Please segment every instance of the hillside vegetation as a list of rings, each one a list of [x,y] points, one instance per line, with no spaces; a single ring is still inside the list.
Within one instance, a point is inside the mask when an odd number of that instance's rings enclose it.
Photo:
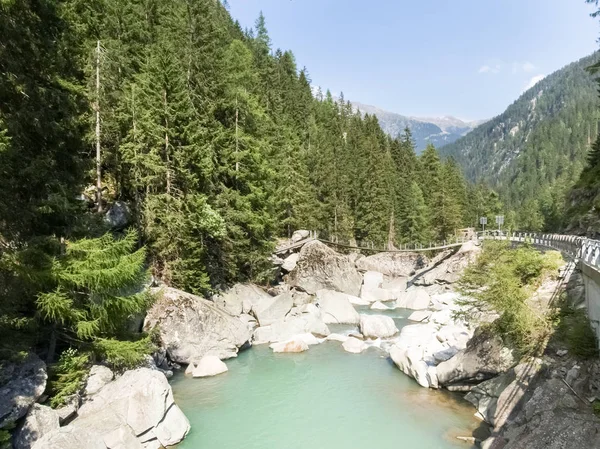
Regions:
[[[545,78],[527,91],[502,114],[477,128],[466,136],[440,150],[443,155],[453,157],[463,168],[468,180],[485,182],[498,191],[505,204],[505,210],[514,212],[517,226],[527,230],[560,229],[565,223],[563,218],[566,202],[566,195],[583,170],[590,147],[598,132],[598,104],[597,86],[592,75],[585,69],[600,60],[600,55],[596,53],[567,66]]]

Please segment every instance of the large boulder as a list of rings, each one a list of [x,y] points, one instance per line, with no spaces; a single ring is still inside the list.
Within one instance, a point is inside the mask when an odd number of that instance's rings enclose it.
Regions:
[[[374,271],[382,273],[387,276],[394,277],[405,277],[410,276],[416,271],[426,266],[428,262],[427,258],[421,254],[413,253],[393,253],[385,252],[361,258],[356,261],[357,268],[362,271]]]
[[[31,449],[35,442],[47,434],[59,428],[59,417],[57,412],[49,407],[38,404],[34,404],[30,409],[21,425],[16,429],[13,439],[13,443],[14,449]]]
[[[390,357],[399,369],[409,376],[413,378],[423,387],[428,388],[435,385],[435,381],[428,371],[429,367],[423,359],[423,351],[421,348],[415,347],[406,348],[395,345],[390,349]]]
[[[105,216],[105,221],[109,226],[113,230],[121,230],[126,228],[131,222],[131,211],[128,205],[124,202],[120,201],[117,201],[111,205]]]
[[[464,269],[468,265],[475,260],[477,256],[481,251],[481,247],[472,242],[466,242],[461,247],[456,254],[450,256],[444,259],[431,269],[426,271],[414,279],[414,285],[453,284],[458,281]]]
[[[106,449],[127,448],[152,449],[171,446],[183,440],[190,428],[189,422],[175,403],[171,389],[164,375],[157,371],[146,368],[142,368],[128,372],[104,387],[79,409],[79,417],[68,425],[47,433],[34,444],[33,449]]]
[[[342,345],[343,349],[347,352],[354,353],[358,354],[365,350],[369,346],[365,342],[354,337],[349,337],[344,341]]]
[[[86,382],[85,391],[85,396],[90,396],[97,393],[99,391],[114,378],[114,374],[108,367],[100,365],[95,365],[91,368]]]
[[[309,333],[319,337],[325,337],[330,334],[330,330],[323,321],[321,311],[315,304],[307,304],[300,307],[293,308],[286,317],[275,322],[267,326],[260,327],[256,329],[253,335],[253,340],[254,344],[270,343],[288,340],[296,335]]]
[[[262,302],[271,298],[269,294],[257,286],[252,284],[236,284],[226,291],[213,297],[213,302],[225,310],[232,315],[237,316],[244,314],[249,314],[254,308],[259,307]]]
[[[47,378],[46,365],[36,354],[30,354],[20,363],[9,363],[1,366],[0,385],[0,429],[11,426],[20,418],[26,415],[32,405],[38,400],[45,390]]]
[[[359,327],[363,336],[367,338],[388,338],[393,336],[399,332],[392,318],[382,315],[368,315],[360,314]]]
[[[423,310],[429,308],[431,302],[431,298],[428,292],[423,288],[414,288],[401,293],[400,293],[396,301],[396,308],[405,308],[415,310]]]
[[[246,323],[218,307],[212,302],[195,295],[171,288],[164,288],[156,293],[160,296],[148,312],[144,325],[144,330],[149,331],[158,326],[161,341],[171,360],[180,363],[187,364],[200,359],[206,355],[215,355],[221,359],[225,359],[236,356],[239,348],[245,344],[251,338],[251,332]]]
[[[466,348],[447,361],[440,363],[437,367],[437,374],[440,385],[446,386],[457,383],[477,383],[507,371],[514,365],[516,361],[512,350],[504,346],[502,339],[490,330],[478,329],[468,343]]]
[[[227,365],[217,357],[208,355],[202,358],[194,367],[192,371],[192,377],[208,377],[217,375],[228,371]]]
[[[362,277],[348,257],[340,254],[318,241],[312,241],[303,246],[300,252],[296,267],[288,276],[289,285],[305,291],[310,294],[315,294],[318,290],[325,289],[335,290],[355,296],[359,295],[362,282]]]
[[[359,324],[359,315],[358,313],[351,303],[349,298],[346,294],[330,290],[323,290],[325,289],[316,291],[317,303],[321,311],[321,315],[325,324]]]
[[[284,318],[293,306],[294,301],[292,295],[289,293],[285,293],[268,299],[262,302],[254,311],[254,313],[261,327],[262,326],[268,326],[275,322]]]

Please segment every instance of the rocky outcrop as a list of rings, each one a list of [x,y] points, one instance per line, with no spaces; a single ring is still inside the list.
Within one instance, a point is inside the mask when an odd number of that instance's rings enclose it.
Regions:
[[[47,378],[46,367],[45,363],[35,354],[29,354],[22,363],[9,363],[2,366],[2,383],[0,386],[0,429],[12,426],[18,419],[26,415],[32,405],[38,400],[45,390]]]
[[[33,445],[33,449],[113,449],[118,448],[137,449],[154,449],[171,446],[180,442],[190,429],[188,421],[174,401],[171,389],[164,375],[157,371],[146,368],[141,368],[127,373],[105,386],[79,409],[78,418],[68,425],[54,430],[44,435]]]
[[[507,371],[516,363],[512,350],[505,347],[500,337],[489,330],[478,329],[473,337],[467,344],[466,348],[447,361],[440,363],[437,367],[437,374],[440,385],[446,386],[458,383],[478,383]]]
[[[425,256],[415,253],[379,253],[374,255],[360,258],[356,262],[357,268],[362,271],[373,271],[382,273],[387,276],[394,277],[404,277],[411,276],[416,271],[424,267],[429,263]]]
[[[330,290],[318,290],[316,293],[317,299],[317,303],[320,309],[323,320],[326,324],[359,324],[359,314],[350,302],[348,295],[338,292]]]
[[[504,435],[508,441],[503,449],[555,449],[600,448],[600,420],[589,411],[589,406],[576,397],[561,379],[553,378],[541,383],[534,391],[532,396],[525,403],[522,411],[516,418],[516,422],[508,428]]]
[[[262,302],[271,298],[269,294],[257,286],[252,284],[236,284],[226,291],[213,297],[213,302],[225,310],[232,315],[237,316],[244,314],[250,314],[252,310],[260,306]]]
[[[392,318],[382,315],[367,315],[361,314],[360,316],[359,327],[360,331],[365,338],[390,338],[399,332]]]
[[[14,449],[31,449],[37,440],[43,436],[59,428],[59,417],[57,412],[49,407],[38,404],[34,404],[30,409],[21,425],[16,429],[13,439],[13,443]]]
[[[206,355],[215,355],[221,359],[225,359],[236,356],[239,348],[245,344],[251,337],[251,332],[246,323],[218,307],[212,302],[200,297],[172,288],[164,288],[155,292],[160,296],[148,312],[144,325],[144,330],[148,331],[158,327],[161,342],[172,361],[185,364],[199,360]]]
[[[507,372],[489,380],[483,382],[474,387],[464,398],[470,402],[475,406],[483,419],[490,424],[496,427],[500,427],[504,425],[512,412],[516,409],[527,390],[530,384],[539,373],[542,366],[542,359],[532,358],[521,363]]]
[[[296,243],[308,238],[310,235],[310,231],[306,230],[297,230],[292,234],[291,241],[292,243]]]
[[[311,241],[303,246],[300,252],[296,267],[288,276],[288,285],[305,291],[310,294],[315,294],[318,290],[325,289],[335,290],[355,296],[359,296],[362,279],[355,266],[348,257],[340,254],[318,241]]]
[[[197,364],[192,362],[193,368],[191,371],[193,377],[208,377],[217,375],[228,371],[227,365],[223,362],[217,357],[211,355],[203,357]]]
[[[289,293],[285,293],[265,300],[253,311],[258,321],[260,326],[268,326],[284,318],[293,306],[294,301],[292,295]]]
[[[462,245],[456,254],[446,258],[441,261],[430,270],[426,270],[419,276],[415,277],[414,284],[417,285],[450,284],[457,282],[465,267],[476,259],[482,248],[473,242],[467,242]]]

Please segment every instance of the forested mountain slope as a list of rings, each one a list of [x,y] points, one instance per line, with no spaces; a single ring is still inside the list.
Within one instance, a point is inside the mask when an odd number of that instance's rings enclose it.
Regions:
[[[389,135],[393,137],[399,136],[404,132],[405,128],[409,128],[415,142],[415,147],[418,154],[422,152],[429,143],[438,148],[453,142],[465,135],[483,121],[476,121],[466,122],[453,117],[425,118],[404,116],[400,114],[384,110],[374,106],[352,101],[353,107],[364,113],[376,115],[383,130]]]
[[[454,143],[444,147],[440,152],[445,156],[451,156],[462,166],[468,179],[472,181],[485,181],[499,191],[507,209],[516,212],[516,222],[519,227],[531,229],[556,229],[562,226],[566,192],[578,178],[586,162],[586,156],[598,131],[598,103],[597,87],[593,76],[585,70],[600,59],[599,53],[595,53],[567,66],[545,78],[527,91],[502,114],[479,127]]]
[[[478,210],[498,211],[497,199],[483,187],[469,188],[454,161],[441,161],[432,145],[418,158],[410,133],[394,139],[384,133],[374,115],[358,115],[342,97],[336,102],[329,92],[313,94],[307,69],[298,69],[292,52],[272,48],[262,14],[252,30],[242,30],[220,1],[210,0],[97,0],[21,0],[0,3],[0,239],[0,316],[0,351],[4,342],[11,346],[21,329],[30,330],[33,341],[46,343],[58,320],[71,320],[66,336],[73,338],[73,327],[85,317],[81,330],[86,342],[94,341],[93,331],[122,339],[122,328],[103,329],[112,319],[97,320],[93,312],[63,317],[72,309],[89,307],[84,294],[70,284],[65,288],[64,273],[85,253],[104,255],[103,268],[123,259],[131,276],[142,266],[149,266],[154,276],[170,286],[205,295],[237,281],[267,282],[272,276],[271,252],[277,238],[300,228],[316,230],[326,237],[370,242],[378,247],[445,239],[466,223],[472,223]],[[112,292],[124,286],[111,268],[96,275],[93,267],[85,272],[93,282],[91,298],[98,286]],[[131,210],[127,246],[123,237],[126,226],[113,227],[104,214],[118,201]],[[128,313],[145,305],[130,301]],[[99,240],[77,244],[78,240],[102,236]],[[77,268],[86,268],[87,260],[77,262]],[[465,205],[479,203],[477,210]]]

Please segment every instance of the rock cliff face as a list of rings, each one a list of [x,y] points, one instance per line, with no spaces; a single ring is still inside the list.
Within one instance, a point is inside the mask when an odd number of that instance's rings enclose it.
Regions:
[[[188,364],[193,361],[198,361],[206,355],[213,355],[223,359],[235,357],[240,347],[250,340],[251,332],[246,323],[217,306],[212,302],[203,298],[172,288],[164,288],[157,292],[160,297],[148,312],[144,325],[144,330],[149,331],[158,326],[161,340],[171,360],[180,363]]]

